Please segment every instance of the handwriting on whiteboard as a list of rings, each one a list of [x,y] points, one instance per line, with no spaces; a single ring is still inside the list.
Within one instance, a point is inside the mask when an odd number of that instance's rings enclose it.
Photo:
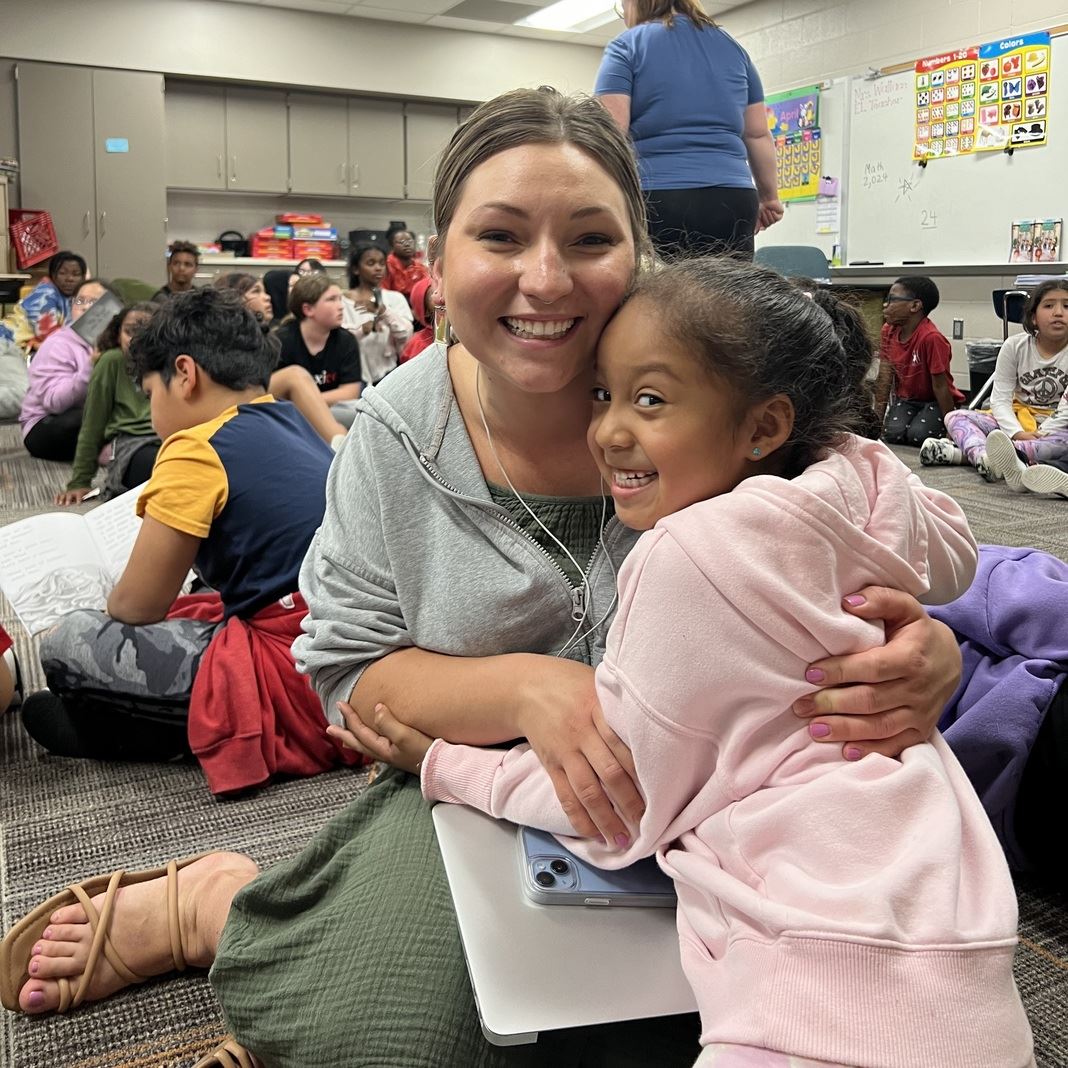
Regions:
[[[882,162],[865,162],[862,178],[862,184],[865,189],[869,189],[874,188],[886,183],[889,177]]]
[[[853,114],[856,115],[892,109],[900,105],[911,92],[911,78],[907,82],[899,78],[879,78],[874,81],[854,81],[853,86]]]

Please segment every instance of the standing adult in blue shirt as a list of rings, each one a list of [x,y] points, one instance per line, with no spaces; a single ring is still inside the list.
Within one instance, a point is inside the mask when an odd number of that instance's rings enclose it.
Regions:
[[[755,233],[781,220],[784,212],[778,197],[775,148],[768,128],[762,82],[747,52],[703,12],[697,0],[623,0],[624,21],[629,28],[606,47],[594,91],[625,132],[630,133],[638,157],[652,240],[661,256],[727,251],[753,258]]]

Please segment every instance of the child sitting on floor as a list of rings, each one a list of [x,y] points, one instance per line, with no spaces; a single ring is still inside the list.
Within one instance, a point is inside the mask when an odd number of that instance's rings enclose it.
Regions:
[[[102,497],[106,500],[144,483],[150,475],[160,443],[152,427],[148,399],[129,376],[126,364],[132,334],[152,317],[157,308],[155,303],[143,302],[127,306],[117,314],[101,336],[97,345],[101,352],[92,369],[70,478],[65,489],[55,497],[57,505],[73,505],[81,503],[90,490],[102,449],[107,445],[106,479]]]
[[[963,404],[964,396],[954,384],[950,370],[951,350],[949,342],[928,317],[940,300],[938,288],[930,278],[919,276],[901,277],[892,285],[884,301],[876,411],[884,421],[882,439],[891,444],[906,444],[918,446],[928,438],[942,436],[945,416]],[[893,402],[887,411],[887,402],[892,388]]]
[[[976,548],[956,503],[923,485],[881,444],[850,436],[862,370],[844,350],[826,313],[771,271],[709,258],[683,263],[644,278],[601,337],[588,438],[623,523],[646,532],[619,571],[619,606],[596,678],[605,742],[621,762],[631,756],[647,807],[638,824],[614,840],[566,838],[567,846],[593,864],[616,869],[652,853],[677,885],[681,957],[702,1013],[701,1065],[890,1068],[1023,1068],[1033,1064],[1030,1028],[1012,979],[1017,901],[1001,848],[964,773],[940,736],[891,760],[875,752],[853,763],[810,743],[791,706],[805,694],[808,664],[880,641],[879,626],[841,615],[841,598],[866,584],[890,585],[938,603],[959,596],[974,575]],[[544,767],[528,744],[504,751],[447,744],[407,728],[379,704],[375,727],[392,743],[393,763],[421,773],[424,795],[569,836],[575,833]],[[331,726],[330,734],[355,748],[366,730],[348,705],[338,705],[348,727]]]
[[[306,610],[296,582],[301,562],[324,513],[326,478],[333,454],[292,404],[276,401],[266,390],[276,353],[236,294],[208,288],[176,296],[160,307],[131,343],[132,373],[149,398],[154,428],[163,440],[152,475],[136,506],[144,519],[125,569],[108,598],[107,611],[73,611],[42,637],[41,657],[50,689],[26,698],[22,720],[33,738],[58,755],[164,760],[193,749],[214,793],[231,793],[257,785],[276,774],[311,775],[341,762],[358,763],[324,737],[325,720],[319,700],[295,667],[290,649]],[[191,566],[216,593],[176,599]]]
[[[1003,478],[1010,469],[1002,460],[992,466],[988,460],[987,439],[995,431],[1002,430],[1028,463],[1037,464],[1063,456],[1068,448],[1068,409],[1054,413],[1068,385],[1068,284],[1061,278],[1042,283],[1028,300],[1022,317],[1023,332],[1006,339],[997,357],[989,411],[960,409],[946,417],[946,429],[951,441],[930,438],[921,446],[920,460],[925,465],[972,464],[988,482]]]

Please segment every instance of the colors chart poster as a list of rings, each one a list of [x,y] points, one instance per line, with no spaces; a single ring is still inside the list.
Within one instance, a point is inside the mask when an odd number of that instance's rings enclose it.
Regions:
[[[980,48],[979,82],[979,133],[976,151],[995,151],[1010,148],[1044,145],[1047,139],[1047,120],[1050,68],[1050,37],[1048,33],[1036,33],[984,45]]]
[[[1050,35],[1041,31],[922,59],[915,62],[915,111],[913,159],[920,161],[1046,144],[1047,132],[1050,67]]]
[[[819,86],[810,86],[769,96],[766,101],[768,125],[776,146],[779,197],[783,201],[811,200],[817,196],[821,171],[821,133],[819,125]]]

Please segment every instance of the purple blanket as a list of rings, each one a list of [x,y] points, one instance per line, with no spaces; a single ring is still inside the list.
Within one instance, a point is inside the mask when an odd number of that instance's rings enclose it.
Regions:
[[[1024,869],[1028,866],[1013,833],[1015,800],[1026,761],[1048,706],[1068,673],[1068,564],[1040,550],[985,545],[980,548],[978,573],[968,592],[952,604],[929,608],[930,615],[952,627],[960,641],[963,658],[962,682],[942,716],[939,726],[979,794],[1013,868]]]

